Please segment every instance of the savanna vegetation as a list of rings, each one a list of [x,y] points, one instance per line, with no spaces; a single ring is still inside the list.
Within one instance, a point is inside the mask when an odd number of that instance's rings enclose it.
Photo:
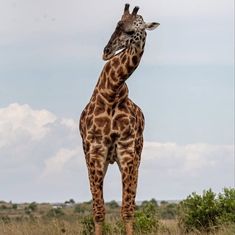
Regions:
[[[210,234],[219,235],[230,235],[235,234],[235,189],[224,189],[223,192],[217,195],[211,190],[204,191],[202,195],[193,193],[184,200],[176,203],[164,201],[158,202],[154,199],[147,201],[143,201],[137,208],[135,215],[135,222],[134,227],[136,235],[142,235],[146,234],[151,235],[206,235]],[[56,204],[42,203],[40,204],[35,202],[22,204],[0,201],[0,235],[61,235],[65,234],[70,235],[91,235],[94,231],[94,225],[91,214],[92,202],[76,203],[72,198],[64,203]],[[120,205],[116,201],[106,202],[106,221],[103,225],[103,232],[107,235],[124,235],[124,227],[120,217]]]

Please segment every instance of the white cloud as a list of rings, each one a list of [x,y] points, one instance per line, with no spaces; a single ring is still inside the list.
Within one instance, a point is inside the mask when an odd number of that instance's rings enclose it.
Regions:
[[[6,145],[12,144],[12,142],[20,140],[22,136],[26,136],[34,140],[39,140],[43,138],[50,130],[47,125],[56,121],[57,119],[55,115],[51,113],[46,110],[33,110],[27,105],[20,105],[16,103],[12,103],[8,107],[0,109],[0,147],[4,147]]]
[[[62,118],[61,120],[61,124],[64,125],[74,131],[74,130],[78,130],[79,121],[78,123],[78,121],[76,122],[75,120],[66,118]]]
[[[147,196],[149,198],[153,195],[159,198],[175,199],[177,194],[177,198],[182,198],[193,191],[202,192],[202,190],[209,188],[219,191],[224,187],[232,187],[234,184],[234,145],[212,145],[203,143],[184,145],[179,145],[175,143],[167,143],[145,142],[142,158],[142,162],[140,170],[140,188],[145,188],[144,193],[140,191],[139,197],[142,199]],[[146,181],[150,182],[147,187]]]
[[[182,172],[189,175],[194,174],[195,172],[199,174],[199,170],[203,169],[207,167],[217,167],[223,161],[227,163],[233,160],[234,149],[234,145],[212,145],[203,143],[184,145],[178,145],[175,143],[163,143],[149,142],[145,142],[144,147],[143,156],[142,158],[145,163],[143,164],[148,164],[154,168],[160,163],[161,169],[166,172],[172,172],[176,169],[177,173]]]
[[[0,159],[0,185],[2,185],[0,193],[0,198],[4,200],[23,201],[62,201],[72,197],[80,201],[89,200],[90,196],[87,172],[85,160],[77,127],[78,122],[71,119],[58,117],[49,111],[45,110],[35,110],[28,105],[21,105],[16,103],[0,109],[0,130],[1,136]],[[175,199],[184,197],[193,191],[201,192],[202,190],[210,187],[218,191],[224,187],[233,186],[233,176],[234,172],[233,165],[234,146],[230,145],[211,145],[204,143],[185,145],[179,145],[175,143],[162,143],[145,141],[140,169],[138,192],[137,199],[146,199],[154,197],[158,199]],[[109,200],[113,199],[117,200],[121,200],[121,178],[117,167],[111,166],[105,178],[105,199]]]
[[[66,167],[66,163],[67,163],[73,158],[77,156],[81,153],[81,148],[69,149],[61,148],[63,149],[59,149],[57,153],[53,156],[52,157],[45,160],[45,168],[42,174],[42,178],[47,177],[51,175],[63,173],[64,167]]]
[[[0,191],[0,198],[11,198],[18,201],[31,200],[30,198],[35,198],[35,200],[50,200],[50,194],[54,195],[56,187],[65,187],[66,182],[77,170],[80,171],[82,165],[80,159],[84,159],[82,151],[80,139],[77,126],[77,122],[71,119],[61,118],[46,110],[36,110],[27,105],[22,105],[15,103],[1,109],[0,110],[0,183],[5,189]],[[48,188],[52,188],[52,190],[47,194]],[[22,186],[19,189],[18,185]]]

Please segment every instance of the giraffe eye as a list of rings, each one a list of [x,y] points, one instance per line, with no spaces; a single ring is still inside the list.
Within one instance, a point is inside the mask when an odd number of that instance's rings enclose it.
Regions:
[[[133,30],[131,31],[124,32],[126,33],[126,34],[131,36],[132,35],[136,32]]]

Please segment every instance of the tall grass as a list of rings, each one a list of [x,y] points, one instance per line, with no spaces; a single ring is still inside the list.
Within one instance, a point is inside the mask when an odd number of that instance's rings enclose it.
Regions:
[[[36,219],[33,221],[27,221],[16,222],[18,221],[8,223],[2,222],[0,224],[0,235],[60,235],[64,234],[69,235],[75,235],[82,234],[82,227],[80,222],[71,222],[61,219],[52,219],[47,222],[47,221],[40,219]]]
[[[1,221],[0,224],[0,235],[84,235],[83,227],[80,221],[68,221],[61,218],[55,219],[50,219],[47,221],[38,218],[33,221],[28,220],[18,221],[12,221],[8,223]],[[209,233],[197,231],[193,231],[186,233],[182,232],[182,231],[178,226],[176,220],[165,220],[160,221],[159,230],[153,233],[147,234],[150,235],[235,235],[235,226],[233,225],[222,226],[219,230]],[[104,233],[105,231],[105,235],[123,235],[124,233],[120,230],[114,229],[117,225],[117,221],[109,222],[105,226]],[[142,235],[141,233],[137,232],[136,235]],[[88,235],[89,232],[85,233]]]

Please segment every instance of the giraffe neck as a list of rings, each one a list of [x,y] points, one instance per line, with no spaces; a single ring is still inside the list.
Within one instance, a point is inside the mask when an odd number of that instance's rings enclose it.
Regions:
[[[95,89],[93,96],[97,96],[99,94],[104,101],[106,103],[110,105],[117,103],[122,101],[128,97],[128,90],[127,86],[125,82],[128,79],[138,66],[144,51],[146,34],[144,31],[142,40],[137,44],[131,46],[115,56],[106,63],[102,71]]]

